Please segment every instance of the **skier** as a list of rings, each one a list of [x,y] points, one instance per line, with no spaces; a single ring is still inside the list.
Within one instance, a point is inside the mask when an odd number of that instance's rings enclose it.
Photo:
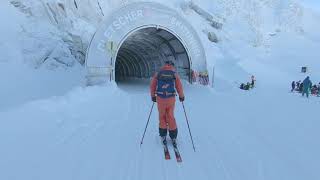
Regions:
[[[163,144],[166,145],[167,143],[166,139],[168,128],[169,130],[169,135],[173,143],[176,147],[176,142],[178,131],[176,121],[174,115],[176,90],[179,96],[179,99],[182,103],[185,99],[182,84],[180,78],[176,72],[174,67],[174,63],[171,61],[166,61],[165,64],[158,73],[155,74],[151,82],[150,89],[151,97],[153,102],[157,102],[158,106],[159,116],[159,134],[161,138]]]
[[[303,83],[303,90],[302,95],[303,97],[305,93],[308,99],[309,95],[310,88],[312,84],[311,80],[310,82],[310,78],[308,75],[303,82],[302,85]]]
[[[294,80],[291,85],[292,87],[291,91],[292,93],[295,89],[296,84]]]

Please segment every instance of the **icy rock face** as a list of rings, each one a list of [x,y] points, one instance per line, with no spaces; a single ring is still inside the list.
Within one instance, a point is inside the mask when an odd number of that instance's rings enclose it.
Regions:
[[[72,8],[68,8],[64,2],[56,1],[42,1],[16,0],[11,2],[11,4],[24,14],[27,20],[21,24],[22,29],[21,34],[21,38],[22,50],[24,55],[24,59],[27,63],[36,68],[40,68],[43,64],[50,69],[54,69],[60,67],[72,67],[77,62],[84,65],[85,53],[91,38],[95,31],[94,22],[87,22],[86,19],[73,13]],[[91,15],[91,18],[96,20],[98,16]]]
[[[26,61],[34,66],[39,67],[45,62],[52,61],[53,68],[59,64],[66,67],[72,66],[72,61],[76,61],[83,65],[86,50],[95,31],[102,19],[106,17],[118,7],[127,3],[136,2],[140,0],[30,0],[10,0],[11,4],[24,14],[27,18],[27,21],[21,25],[23,30],[22,42],[22,46]],[[271,39],[281,32],[288,32],[303,35],[307,32],[303,19],[305,15],[303,7],[295,0],[218,0],[214,1],[208,0],[195,0],[191,1],[183,0],[166,1],[160,0],[152,0],[177,9],[194,27],[204,41],[208,41],[212,44],[206,47],[207,51],[218,42],[243,43],[249,46],[267,48],[271,47]]]
[[[206,12],[210,12],[211,15],[207,15],[206,13],[202,13],[205,17],[224,24],[223,30],[229,34],[224,34],[220,35],[226,39],[230,39],[233,35],[244,40],[251,45],[255,47],[267,46],[270,39],[269,33],[277,33],[277,30],[298,33],[304,33],[303,23],[304,9],[296,0],[218,0],[213,2],[197,0],[193,0],[190,7],[199,13],[200,12],[199,8],[203,8]],[[213,28],[213,31],[217,31],[218,35],[221,33]],[[237,31],[242,33],[242,35],[238,34]]]

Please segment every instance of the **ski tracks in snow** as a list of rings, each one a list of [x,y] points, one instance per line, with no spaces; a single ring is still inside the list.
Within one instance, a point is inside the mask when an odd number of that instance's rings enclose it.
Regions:
[[[123,158],[125,166],[125,176],[121,179],[140,180],[156,179],[169,180],[173,179],[177,180],[194,179],[210,180],[215,178],[231,180],[231,179],[228,175],[221,175],[221,169],[226,174],[228,173],[221,159],[217,159],[216,152],[211,150],[206,143],[207,142],[199,141],[199,146],[209,148],[208,150],[199,149],[199,152],[193,152],[188,131],[184,117],[183,110],[178,101],[177,104],[176,112],[175,112],[180,129],[178,143],[181,154],[184,161],[181,164],[177,163],[175,158],[173,148],[168,140],[171,160],[165,160],[164,157],[163,151],[158,134],[158,114],[156,104],[154,107],[149,126],[146,133],[145,141],[141,148],[139,147],[139,143],[152,103],[147,93],[136,93],[130,97],[131,108],[128,114],[133,114],[138,117],[129,117],[128,125],[126,128],[126,133],[130,134],[137,139],[132,139],[135,143],[130,143],[132,147],[128,146],[127,149],[132,152],[126,163]],[[194,112],[198,114],[202,112]]]

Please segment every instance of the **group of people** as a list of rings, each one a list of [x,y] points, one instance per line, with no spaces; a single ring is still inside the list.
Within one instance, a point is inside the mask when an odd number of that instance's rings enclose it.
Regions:
[[[199,80],[200,84],[204,85],[206,85],[204,86],[209,85],[209,77],[208,72],[203,72],[205,73],[199,73]]]
[[[207,71],[205,72],[200,72],[192,71],[192,82],[198,82],[202,85],[209,85],[209,75]]]
[[[249,90],[255,87],[255,83],[256,81],[255,76],[252,75],[251,78],[251,82],[247,82],[245,85],[245,83],[241,83],[240,85],[240,89],[245,90]]]
[[[291,84],[291,92],[297,91],[296,92],[302,93],[302,96],[307,95],[305,96],[309,97],[310,92],[312,95],[320,97],[320,81],[318,85],[315,84],[313,85],[312,81],[311,81],[309,76],[305,78],[304,81],[296,81],[298,82],[293,81]]]
[[[176,96],[178,96],[180,102],[184,102],[185,98],[181,81],[179,76],[174,67],[174,63],[171,61],[166,61],[164,65],[159,72],[154,75],[150,86],[150,90],[151,100],[158,105],[159,117],[159,134],[161,138],[162,143],[165,144],[168,142],[166,141],[167,133],[172,140],[174,146],[177,146],[176,141],[178,133],[178,128],[174,114],[176,100]],[[304,82],[299,81],[295,82],[294,80],[292,83],[292,92],[296,91],[302,93],[302,96],[306,95],[308,98],[310,92],[314,95],[320,96],[320,83],[317,85],[313,85],[311,81],[309,76],[304,79]],[[251,78],[251,82],[241,84],[240,89],[245,90],[249,90],[255,87],[256,83],[256,78],[252,74]],[[208,77],[207,74],[202,74],[200,79],[205,79]],[[200,75],[193,74],[193,79],[199,77]]]

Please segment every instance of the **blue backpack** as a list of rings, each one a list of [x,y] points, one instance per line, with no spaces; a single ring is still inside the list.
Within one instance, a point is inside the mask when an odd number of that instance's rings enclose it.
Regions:
[[[171,70],[163,70],[159,72],[157,78],[157,96],[161,97],[162,98],[168,98],[175,97],[176,93],[175,88],[175,80],[176,80],[175,76],[175,72]]]

